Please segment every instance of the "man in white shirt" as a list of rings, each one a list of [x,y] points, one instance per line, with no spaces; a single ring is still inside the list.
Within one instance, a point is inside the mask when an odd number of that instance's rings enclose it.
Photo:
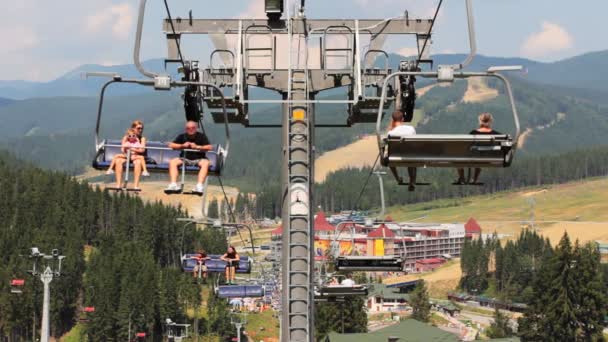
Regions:
[[[355,286],[355,283],[353,279],[351,274],[347,274],[346,279],[344,279],[341,283],[342,286]]]
[[[389,127],[388,137],[402,137],[406,136],[415,135],[416,131],[414,127],[405,123],[403,120],[404,118],[403,112],[398,110],[392,113],[392,121]],[[408,189],[410,191],[414,191],[416,182],[417,170],[415,167],[408,167],[409,184]]]

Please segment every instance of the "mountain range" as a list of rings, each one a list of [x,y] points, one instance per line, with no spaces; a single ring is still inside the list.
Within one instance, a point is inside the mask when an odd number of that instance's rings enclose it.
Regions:
[[[608,90],[603,82],[597,81],[607,69],[608,55],[607,51],[585,55],[554,63],[543,63],[522,59],[478,56],[471,70],[483,70],[492,65],[523,65],[528,71],[527,76],[514,73],[511,77],[526,139],[521,153],[526,154],[558,153],[605,144],[605,133],[608,129]],[[92,157],[95,120],[98,102],[97,93],[103,80],[81,80],[80,73],[88,71],[114,71],[126,77],[138,77],[133,65],[106,67],[87,65],[76,69],[54,81],[46,83],[15,82],[16,86],[10,87],[16,97],[3,91],[10,82],[0,82],[0,144],[22,158],[34,161],[46,167],[77,172],[90,163]],[[146,121],[146,135],[153,140],[169,140],[182,129],[183,111],[178,92],[155,92],[151,89],[138,87],[116,87],[109,90],[102,123],[102,137],[119,138],[131,120],[138,118]],[[471,103],[464,101],[468,83],[460,81],[449,87],[434,87],[417,101],[417,107],[423,117],[417,129],[421,132],[457,133],[469,131],[476,121],[476,114],[483,111],[495,112],[497,128],[510,133],[513,126],[504,96]],[[247,129],[239,125],[231,125],[232,147],[226,172],[227,182],[255,190],[260,178],[273,179],[280,156],[280,135],[278,129]],[[349,129],[321,128],[316,133],[316,155],[351,143],[375,130],[372,124],[359,124]],[[326,123],[343,123],[346,117],[344,106],[333,105],[317,109],[317,119]],[[280,123],[280,112],[278,107],[251,106],[252,116],[261,122]],[[213,141],[222,142],[223,128],[207,120],[206,129]],[[465,55],[438,55],[435,64],[455,64],[463,60]],[[501,94],[505,91],[498,82],[488,82],[487,86]],[[162,60],[146,61],[147,68],[162,67]],[[403,57],[390,54],[390,65],[396,65]],[[32,98],[27,93],[32,91],[36,93]]]
[[[522,65],[526,71],[525,75],[518,75],[530,81],[577,89],[586,89],[604,93],[608,93],[608,50],[586,54],[550,63],[545,63],[523,58],[508,58],[477,55],[468,69],[477,71],[486,69],[491,66],[508,65]],[[101,78],[83,79],[83,73],[97,71],[118,73],[124,77],[143,78],[132,64],[105,66],[93,64],[88,64],[75,68],[56,79],[48,82],[35,82],[19,80],[15,81],[0,81],[0,98],[21,99],[36,97],[79,96],[97,96],[101,85],[106,81]],[[440,54],[433,56],[435,66],[445,64],[456,64],[462,62],[466,56],[462,54]],[[152,59],[142,63],[146,69],[161,73],[166,73],[162,59]],[[126,95],[141,92],[142,87],[131,85],[127,85],[113,90],[116,95]],[[405,58],[395,54],[389,54],[389,63],[393,69]]]

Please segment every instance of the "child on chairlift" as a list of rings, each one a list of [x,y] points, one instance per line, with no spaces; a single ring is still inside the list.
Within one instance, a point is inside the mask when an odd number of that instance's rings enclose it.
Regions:
[[[124,154],[119,154],[114,157],[106,173],[107,174],[113,174],[116,162],[119,159],[126,159],[127,150],[131,150],[131,161],[140,160],[142,165],[142,176],[149,176],[147,169],[145,158],[143,152],[138,152],[138,149],[144,148],[141,144],[140,140],[135,129],[131,129],[133,128],[127,130],[125,135],[122,140],[121,150]]]

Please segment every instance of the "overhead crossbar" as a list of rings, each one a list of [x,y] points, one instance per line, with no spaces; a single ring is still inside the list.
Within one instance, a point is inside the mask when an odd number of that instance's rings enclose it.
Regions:
[[[246,20],[238,19],[224,19],[220,20],[212,19],[199,19],[187,20],[173,19],[173,24],[176,34],[211,34],[220,32],[226,34],[238,34],[239,23],[243,22],[243,27],[256,26],[267,26],[269,22],[265,19],[250,19]],[[432,24],[432,19],[394,19],[387,21],[384,19],[362,19],[358,20],[360,27],[370,27],[361,33],[376,34],[427,34]],[[327,27],[332,26],[344,26],[354,28],[356,19],[306,19],[305,24],[302,20],[294,22],[291,29],[293,34],[302,34],[314,30],[323,30]],[[272,24],[272,34],[288,34],[285,19]],[[166,34],[173,34],[170,21],[166,18],[163,22],[163,29]],[[336,31],[332,34],[344,34],[340,31]]]

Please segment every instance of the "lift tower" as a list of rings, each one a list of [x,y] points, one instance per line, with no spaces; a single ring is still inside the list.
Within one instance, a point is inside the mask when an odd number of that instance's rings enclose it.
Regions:
[[[391,19],[310,19],[305,16],[304,1],[290,14],[291,6],[284,6],[283,1],[266,0],[265,8],[268,19],[209,19],[181,18],[167,18],[162,22],[168,49],[167,63],[182,63],[183,59],[180,47],[183,35],[209,35],[216,47],[209,57],[210,67],[198,70],[198,80],[215,85],[222,89],[228,114],[224,117],[219,94],[214,90],[203,90],[203,99],[216,123],[224,123],[227,116],[229,123],[261,128],[276,127],[282,129],[282,191],[283,239],[281,341],[314,341],[313,249],[314,245],[313,208],[313,173],[315,127],[349,127],[356,123],[371,123],[376,122],[383,80],[394,71],[389,68],[388,54],[381,49],[387,35],[413,35],[418,45],[420,61],[424,62],[434,19],[410,18],[407,13]],[[248,107],[253,104],[274,104],[282,108],[281,124],[257,124],[252,122]],[[315,120],[315,107],[324,104],[344,104],[347,108],[344,123],[329,125],[318,125]],[[142,73],[160,85],[169,83],[168,76],[156,74],[145,70],[140,62],[139,54],[146,0],[140,0],[138,25],[134,54],[135,64]],[[405,104],[404,78],[395,78],[387,94],[385,110],[394,102],[402,108]],[[280,93],[280,99],[250,99],[249,94],[252,87],[268,89]],[[348,95],[341,99],[329,99],[318,96],[320,92],[336,88],[346,89]]]

